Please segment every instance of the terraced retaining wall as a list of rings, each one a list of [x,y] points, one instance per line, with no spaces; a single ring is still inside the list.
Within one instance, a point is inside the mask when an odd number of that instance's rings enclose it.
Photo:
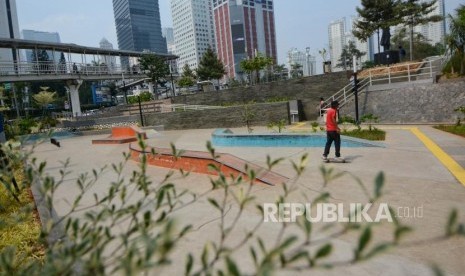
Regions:
[[[438,83],[430,84],[424,84],[411,87],[398,88],[390,90],[378,91],[373,91],[360,95],[359,100],[359,110],[360,118],[364,114],[373,114],[379,117],[381,123],[440,123],[444,122],[455,123],[458,116],[464,115],[453,111],[457,107],[465,105],[465,79],[459,80],[450,80]],[[355,111],[355,106],[353,101],[340,109],[340,114],[354,117]]]

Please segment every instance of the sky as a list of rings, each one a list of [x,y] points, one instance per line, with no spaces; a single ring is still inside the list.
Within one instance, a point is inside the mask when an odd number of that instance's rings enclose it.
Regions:
[[[117,42],[113,11],[112,0],[16,0],[20,30],[27,29],[51,32],[58,32],[63,43],[73,43],[81,45],[98,47],[101,39],[105,36],[117,49]],[[281,65],[286,62],[286,54],[293,46],[304,52],[306,47],[310,47],[310,53],[317,57],[317,64],[322,61],[317,51],[328,47],[328,24],[343,17],[348,18],[356,13],[356,7],[360,5],[361,0],[275,0],[275,21],[278,55],[278,61]],[[172,27],[170,0],[159,0],[162,27]],[[445,0],[446,13],[454,13],[454,9],[460,4],[464,4],[464,0]]]

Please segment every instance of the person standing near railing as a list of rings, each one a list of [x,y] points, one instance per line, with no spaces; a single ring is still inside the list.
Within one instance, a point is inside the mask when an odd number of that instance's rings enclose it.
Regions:
[[[324,98],[322,97],[320,97],[318,116],[321,116],[319,117],[323,116],[324,112]]]

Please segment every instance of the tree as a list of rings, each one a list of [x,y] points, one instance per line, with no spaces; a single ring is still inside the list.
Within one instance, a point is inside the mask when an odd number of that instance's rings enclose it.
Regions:
[[[60,57],[59,63],[59,67],[58,67],[60,72],[62,73],[66,73],[67,70],[66,65],[66,60],[63,52],[61,52]]]
[[[146,54],[142,56],[139,60],[141,68],[148,76],[152,80],[155,89],[154,93],[155,95],[155,99],[158,99],[158,95],[157,90],[158,85],[164,77],[170,73],[168,65],[164,59],[151,53],[150,54]]]
[[[197,74],[200,80],[209,80],[214,79],[218,80],[219,85],[219,79],[223,77],[226,72],[223,64],[218,58],[215,52],[210,48],[208,48],[200,60],[199,65],[197,69]]]
[[[391,26],[395,26],[401,22],[401,16],[400,12],[401,4],[401,0],[362,0],[361,3],[362,7],[357,7],[356,9],[359,15],[359,19],[354,24],[353,35],[361,41],[366,41],[373,33],[377,32],[378,48],[378,53],[380,53],[380,41],[379,34],[381,29],[388,30]]]
[[[428,1],[418,0],[408,0],[401,3],[401,10],[400,14],[402,18],[402,24],[409,27],[410,33],[410,41],[409,45],[410,51],[410,60],[413,60],[413,50],[414,28],[415,26],[425,24],[431,22],[437,22],[443,20],[443,17],[439,15],[431,15],[431,12],[434,11],[437,0]]]
[[[343,46],[342,52],[337,64],[336,67],[340,67],[344,69],[345,70],[347,70],[347,68],[350,68],[352,60],[354,55],[358,61],[362,56],[366,54],[365,52],[361,52],[361,51],[357,49],[355,44],[353,41],[349,41],[349,43]]]
[[[293,78],[297,78],[303,76],[302,65],[297,63],[293,63],[292,65],[291,63],[291,77]]]
[[[33,49],[31,55],[31,59],[35,64],[33,65],[33,69],[41,73],[49,73],[52,65],[53,61],[51,61],[48,54],[46,50]]]
[[[446,37],[446,43],[448,48],[452,55],[452,59],[457,59],[459,64],[460,75],[465,75],[465,5],[460,5],[456,10],[456,16],[448,15],[449,21],[449,25],[450,33]],[[452,70],[454,70],[452,63],[451,65]]]
[[[435,45],[430,44],[424,36],[420,33],[414,33],[413,42],[416,46],[416,50],[413,54],[413,59],[416,60],[422,59],[431,56],[440,55],[444,54],[444,47],[442,44],[438,43]],[[409,41],[409,39],[406,28],[398,28],[394,34],[392,40],[395,45],[406,45]],[[406,53],[410,55],[410,50],[406,48]]]
[[[191,86],[195,84],[196,76],[195,74],[188,64],[187,63],[183,66],[182,71],[181,77],[178,81],[178,85],[181,87],[186,87]]]
[[[7,110],[9,109],[7,105],[6,107],[4,100],[8,98],[6,97],[5,92],[5,88],[2,86],[0,86],[0,111]]]
[[[280,64],[282,65],[276,65],[274,68],[274,73],[276,77],[277,75],[278,80],[282,79],[283,73],[285,72],[286,68],[284,64]]]
[[[44,115],[46,110],[48,106],[48,105],[55,101],[56,93],[57,92],[48,91],[49,87],[40,87],[41,91],[33,96],[34,101],[43,109],[43,113]]]
[[[243,71],[251,75],[255,73],[256,84],[257,83],[259,82],[260,75],[260,71],[273,64],[274,62],[272,58],[271,57],[267,57],[260,53],[258,53],[254,58],[250,59],[243,60],[240,62],[240,66]],[[252,80],[252,75],[251,78]]]

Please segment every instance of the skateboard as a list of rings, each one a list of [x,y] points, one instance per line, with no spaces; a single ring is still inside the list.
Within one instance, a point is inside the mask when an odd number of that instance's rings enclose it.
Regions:
[[[324,163],[349,163],[349,161],[345,159],[343,159],[340,161],[339,161],[334,158],[327,158],[327,160],[323,160]]]

